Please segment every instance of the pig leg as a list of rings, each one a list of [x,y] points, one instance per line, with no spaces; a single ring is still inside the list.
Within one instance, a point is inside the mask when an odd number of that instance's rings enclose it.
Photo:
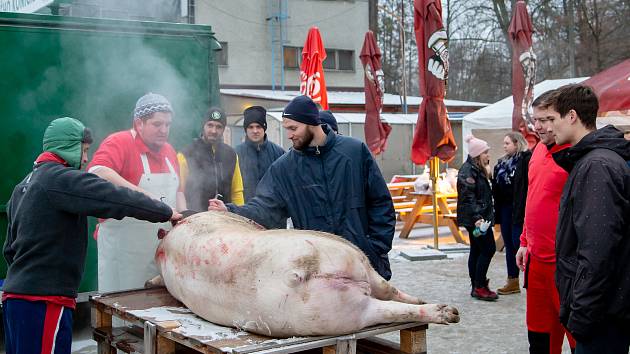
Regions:
[[[371,298],[368,307],[363,316],[363,327],[384,323],[405,322],[417,322],[446,324],[459,322],[459,315],[456,308],[442,304],[431,304],[419,305],[407,304],[390,301],[383,301]]]
[[[393,286],[372,269],[369,269],[368,273],[370,288],[371,286],[371,295],[377,299],[388,301],[393,301],[411,304],[421,305],[427,303],[420,299],[420,298],[409,295],[399,290]]]

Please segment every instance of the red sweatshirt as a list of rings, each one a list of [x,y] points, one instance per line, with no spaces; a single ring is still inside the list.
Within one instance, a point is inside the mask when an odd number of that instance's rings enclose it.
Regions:
[[[560,198],[565,183],[568,177],[568,173],[554,162],[552,153],[569,147],[568,143],[560,146],[554,145],[549,151],[546,145],[539,143],[535,148],[529,163],[528,180],[528,188],[523,231],[520,237],[521,246],[529,248],[527,254],[543,262],[555,262],[555,250],[556,228],[558,220]]]

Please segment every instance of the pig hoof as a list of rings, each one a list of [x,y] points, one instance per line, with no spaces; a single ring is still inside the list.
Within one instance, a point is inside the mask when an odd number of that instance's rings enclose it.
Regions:
[[[458,323],[460,319],[458,310],[454,307],[443,304],[438,305],[438,317],[439,323],[444,324],[454,323]]]
[[[165,286],[163,279],[160,275],[146,281],[144,285],[144,288],[150,288],[161,287]]]

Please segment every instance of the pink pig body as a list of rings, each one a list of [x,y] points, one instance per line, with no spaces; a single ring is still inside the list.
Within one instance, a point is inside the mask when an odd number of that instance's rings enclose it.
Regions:
[[[354,332],[365,327],[381,323],[417,321],[439,323],[458,322],[457,309],[443,305],[422,305],[422,301],[401,292],[392,286],[373,270],[364,254],[355,246],[337,236],[313,231],[285,230],[263,230],[252,222],[233,214],[214,212],[205,212],[188,217],[179,224],[161,241],[156,253],[156,260],[165,284],[171,294],[202,318],[218,324],[235,327],[255,333],[277,337],[327,335],[338,335]]]

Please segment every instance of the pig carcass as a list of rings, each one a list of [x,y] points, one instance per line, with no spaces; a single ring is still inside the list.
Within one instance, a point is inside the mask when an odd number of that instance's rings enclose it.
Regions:
[[[372,325],[383,323],[418,321],[445,324],[460,321],[457,309],[446,305],[425,304],[417,298],[408,295],[393,287],[372,268],[366,256],[356,247],[342,238],[324,232],[292,230],[266,230],[249,220],[231,213],[204,212],[187,217],[170,231],[161,241],[156,252],[156,262],[168,291],[196,314],[211,322],[273,337],[336,335],[351,333]]]

